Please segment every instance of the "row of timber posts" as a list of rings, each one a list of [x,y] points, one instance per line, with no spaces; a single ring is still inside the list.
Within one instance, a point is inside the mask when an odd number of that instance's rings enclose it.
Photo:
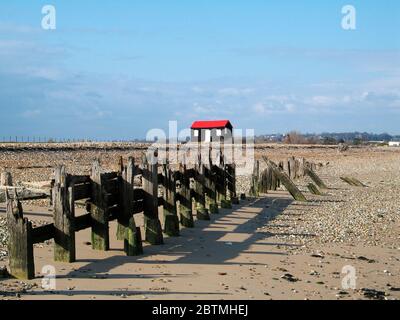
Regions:
[[[9,234],[9,248],[10,274],[21,279],[33,279],[35,274],[33,252],[33,244],[40,243],[54,238],[54,261],[71,263],[76,261],[75,233],[90,227],[92,249],[104,251],[110,250],[109,225],[110,221],[117,220],[117,239],[124,242],[124,250],[128,257],[143,254],[141,229],[135,225],[134,215],[143,211],[144,219],[144,240],[153,245],[164,244],[163,234],[170,236],[180,236],[180,225],[190,228],[194,228],[193,209],[193,196],[198,220],[210,220],[210,214],[219,213],[219,208],[229,208],[238,203],[236,191],[236,169],[234,165],[226,164],[221,152],[216,158],[214,163],[210,152],[205,158],[199,158],[194,169],[188,169],[185,158],[177,171],[173,171],[168,163],[162,165],[162,174],[158,173],[158,163],[157,152],[146,153],[143,157],[141,166],[136,166],[133,158],[129,157],[125,165],[120,158],[117,172],[102,172],[99,159],[93,162],[90,175],[84,176],[67,174],[64,166],[57,166],[52,184],[51,199],[53,210],[53,222],[33,229],[32,223],[23,217],[23,210],[16,189],[6,189],[7,219]],[[86,214],[75,216],[75,210],[78,200],[85,204]],[[1,183],[5,186],[12,185],[12,176],[5,172],[1,177]],[[134,178],[142,175],[142,188],[134,188]],[[159,217],[159,205],[163,205],[164,226],[163,230]],[[159,184],[163,186],[163,199],[158,198]]]
[[[317,165],[315,163],[306,161],[304,158],[298,159],[291,157],[285,161],[280,161],[278,165],[267,158],[263,156],[263,160],[266,165],[266,167],[260,175],[259,168],[259,163],[257,160],[255,163],[250,192],[251,196],[258,196],[258,192],[267,193],[271,190],[275,190],[282,185],[288,190],[295,200],[302,201],[307,201],[306,198],[293,181],[302,177],[308,176],[316,185],[309,183],[307,187],[311,193],[318,195],[322,195],[318,188],[324,189],[328,188],[316,172]]]

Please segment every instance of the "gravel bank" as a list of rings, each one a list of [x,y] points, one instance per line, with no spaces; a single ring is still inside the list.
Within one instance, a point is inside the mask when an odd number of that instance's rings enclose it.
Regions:
[[[7,250],[6,250],[8,234],[7,235],[6,223],[6,219],[2,217],[0,217],[0,261],[4,260],[4,259],[7,255]]]

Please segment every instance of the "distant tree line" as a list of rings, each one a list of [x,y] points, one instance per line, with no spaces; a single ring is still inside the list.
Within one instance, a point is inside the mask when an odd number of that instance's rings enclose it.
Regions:
[[[392,135],[385,133],[379,134],[363,132],[332,133],[325,132],[320,134],[313,134],[309,133],[303,134],[297,131],[292,131],[286,134],[270,134],[260,135],[254,138],[256,143],[275,142],[279,142],[289,144],[317,144],[334,145],[342,143],[357,145],[373,142],[380,143],[378,142],[386,143],[390,141],[400,141],[400,135]]]

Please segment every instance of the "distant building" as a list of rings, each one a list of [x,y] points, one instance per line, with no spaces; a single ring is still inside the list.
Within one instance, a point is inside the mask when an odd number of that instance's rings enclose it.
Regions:
[[[389,146],[392,147],[400,147],[400,141],[391,141],[390,143],[389,141]]]
[[[231,141],[233,134],[233,127],[229,120],[214,120],[210,121],[196,121],[192,124],[191,129],[191,142],[219,142],[223,143],[225,141]]]

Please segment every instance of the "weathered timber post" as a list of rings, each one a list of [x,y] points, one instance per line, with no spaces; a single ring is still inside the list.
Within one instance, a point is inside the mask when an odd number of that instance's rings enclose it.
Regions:
[[[216,172],[216,179],[217,201],[218,205],[222,208],[226,205],[227,195],[227,187],[226,178],[225,165],[225,161],[224,157],[222,153],[220,153],[218,158],[218,162],[216,166],[214,168]]]
[[[143,155],[143,179],[144,201],[144,220],[145,236],[145,240],[151,244],[156,245],[160,245],[164,243],[163,239],[163,235],[161,225],[158,215],[158,161],[157,157],[155,153],[151,154]]]
[[[318,187],[324,189],[328,189],[328,187],[326,185],[319,177],[315,172],[314,170],[308,167],[307,166],[304,170],[305,174],[309,176],[315,183]]]
[[[189,228],[193,228],[194,224],[192,206],[192,202],[189,173],[188,173],[186,165],[186,159],[183,159],[183,163],[181,163],[179,168],[180,176],[179,178],[180,182],[179,206],[180,223],[185,227]]]
[[[269,183],[267,174],[267,170],[265,170],[261,173],[260,178],[259,187],[259,191],[262,193],[268,193],[268,183]]]
[[[254,197],[258,197],[259,195],[259,162],[257,159],[254,164],[253,172],[251,182],[251,186],[250,195]]]
[[[117,235],[118,239],[124,241],[124,251],[129,256],[135,256],[143,253],[142,239],[141,237],[140,228],[136,228],[135,220],[133,216],[134,204],[134,185],[135,167],[133,158],[129,156],[127,166],[121,165],[122,169],[121,171],[119,192],[120,192],[119,202],[120,214],[118,218],[118,233]]]
[[[164,219],[164,233],[170,236],[179,236],[179,219],[177,213],[177,208],[176,203],[177,199],[176,190],[176,175],[170,168],[169,164],[163,164],[163,193],[164,199],[163,203]]]
[[[283,171],[290,179],[290,173],[289,162],[287,159],[282,162],[283,164]]]
[[[218,214],[219,210],[217,202],[216,177],[214,169],[212,162],[211,148],[209,149],[208,160],[205,166],[205,183],[206,191],[205,189],[206,195],[206,206],[209,211],[210,214]]]
[[[322,195],[322,194],[317,187],[317,185],[316,187],[313,183],[309,183],[307,186],[307,187],[312,194],[317,195]]]
[[[293,197],[295,200],[300,201],[307,201],[306,197],[303,194],[291,180],[285,172],[281,171],[281,169],[274,163],[264,156],[263,155],[263,159],[268,166],[272,169],[274,173],[281,182]]]
[[[360,181],[354,178],[350,177],[340,177],[341,180],[352,186],[362,187],[366,187],[367,186]]]
[[[100,161],[96,160],[92,165],[91,174],[92,193],[90,203],[90,212],[93,223],[92,226],[92,232],[91,236],[92,240],[92,248],[96,250],[101,250],[105,251],[109,250],[109,222],[108,211],[105,194],[104,185],[104,177],[101,172]]]
[[[296,168],[295,159],[294,157],[290,157],[288,160],[289,177],[292,181],[293,180],[296,178]]]
[[[141,232],[139,227],[136,227],[135,221],[133,215],[129,220],[128,226],[125,229],[124,250],[126,252],[127,256],[135,256],[143,254],[143,250]]]
[[[14,199],[11,199],[6,189],[7,217],[7,224],[9,235],[8,245],[9,263],[10,274],[17,279],[28,280],[33,279],[35,275],[34,266],[33,246],[32,235],[32,223],[23,217],[23,211],[22,206],[17,197],[16,192]]]
[[[122,242],[125,238],[125,229],[127,225],[126,219],[124,213],[124,192],[126,176],[126,167],[123,162],[123,158],[124,157],[120,156],[117,163],[116,168],[118,173],[119,179],[119,206],[120,212],[117,218],[118,223],[117,224],[117,230],[116,234],[117,240],[122,240]]]
[[[239,198],[237,197],[236,190],[236,168],[235,164],[232,164],[227,166],[228,174],[228,189],[231,203],[236,205],[239,204]]]
[[[64,165],[55,169],[55,180],[52,193],[53,199],[52,201],[53,205],[53,214],[55,234],[54,235],[54,260],[62,262],[75,262],[76,258],[75,247],[75,233],[74,226],[75,212],[73,184],[70,175],[66,174]]]
[[[118,188],[119,192],[119,201],[118,199],[119,213],[117,219],[118,223],[117,230],[117,240],[125,240],[125,228],[128,226],[129,220],[133,214],[133,193],[134,185],[133,187],[134,171],[134,162],[133,158],[129,158],[126,167],[123,163],[122,157],[121,156],[118,162],[119,186]]]
[[[12,176],[10,172],[3,172],[1,173],[0,182],[0,186],[11,186],[13,185],[13,181]]]
[[[205,183],[205,167],[203,163],[200,154],[198,160],[195,167],[195,194],[196,210],[197,220],[210,220],[209,212],[206,206]]]
[[[305,158],[302,158],[298,161],[300,162],[299,165],[299,175],[300,177],[304,177],[305,175],[306,162]]]
[[[231,180],[229,166],[230,165],[226,164],[224,166],[224,170],[223,172],[226,196],[225,199],[221,200],[221,207],[227,209],[232,209],[232,203],[231,196],[232,194],[230,188],[231,190]]]

